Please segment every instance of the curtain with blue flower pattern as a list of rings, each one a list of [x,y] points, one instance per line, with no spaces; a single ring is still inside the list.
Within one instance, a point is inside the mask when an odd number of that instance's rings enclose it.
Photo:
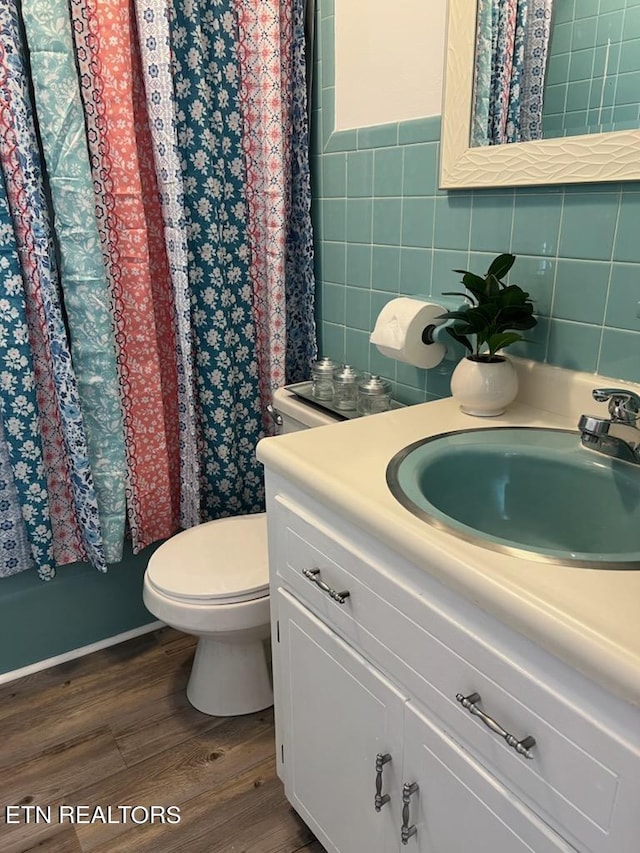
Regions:
[[[544,83],[551,27],[552,0],[478,0],[476,39],[476,64],[475,68],[471,144],[475,146],[530,141],[542,138],[542,115]]]
[[[123,540],[131,535],[134,551],[177,530],[214,518],[264,509],[264,486],[254,447],[264,431],[264,414],[276,383],[307,378],[316,353],[304,31],[305,0],[270,0],[269,29],[261,28],[257,0],[60,0],[7,0],[0,8],[0,578],[35,568],[44,581],[53,578],[57,565],[86,560],[102,571],[121,557]],[[277,224],[265,240],[261,207],[250,203],[259,185],[267,188]],[[261,94],[260,63],[269,70],[269,98]],[[268,139],[269,126],[279,128],[278,154]],[[277,105],[277,115],[269,116],[267,104]],[[242,85],[252,79],[251,95]]]

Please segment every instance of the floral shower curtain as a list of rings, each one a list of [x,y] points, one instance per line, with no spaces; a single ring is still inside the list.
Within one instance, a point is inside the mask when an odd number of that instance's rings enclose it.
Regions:
[[[472,146],[530,141],[542,138],[542,119],[543,93],[551,26],[552,0],[478,0],[472,138]]]
[[[315,349],[303,0],[70,0],[11,1],[0,6],[0,526],[0,577],[35,566],[44,580],[53,576],[56,565],[87,558],[99,569],[121,558],[124,535],[130,535],[134,550],[206,519],[263,509],[262,473],[255,459],[255,444],[266,428],[265,410],[277,385],[307,377]]]

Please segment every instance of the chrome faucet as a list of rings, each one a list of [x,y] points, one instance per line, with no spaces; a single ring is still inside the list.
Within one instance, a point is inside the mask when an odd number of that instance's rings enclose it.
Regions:
[[[593,398],[599,402],[608,402],[609,419],[584,414],[580,418],[578,426],[581,435],[581,441],[584,446],[615,458],[640,465],[640,395],[626,389],[604,388],[593,390]]]

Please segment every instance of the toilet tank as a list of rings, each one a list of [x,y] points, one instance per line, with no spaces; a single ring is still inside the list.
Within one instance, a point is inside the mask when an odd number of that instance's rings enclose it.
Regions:
[[[275,391],[273,398],[273,406],[275,416],[280,415],[283,423],[278,425],[278,434],[285,434],[338,422],[344,419],[339,416],[322,409],[290,392],[285,388],[280,388]]]

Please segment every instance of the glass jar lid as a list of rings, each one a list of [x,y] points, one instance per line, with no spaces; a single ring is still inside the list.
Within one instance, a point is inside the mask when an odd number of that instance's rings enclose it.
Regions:
[[[329,376],[333,376],[334,371],[338,368],[338,364],[330,358],[326,357],[320,359],[313,363],[311,368],[313,373]]]
[[[389,395],[391,391],[391,383],[388,381],[376,375],[371,375],[360,382],[358,386],[359,392],[364,395],[377,396],[382,396]]]
[[[360,378],[360,373],[349,365],[345,363],[334,375],[334,381],[340,384],[355,384]]]

